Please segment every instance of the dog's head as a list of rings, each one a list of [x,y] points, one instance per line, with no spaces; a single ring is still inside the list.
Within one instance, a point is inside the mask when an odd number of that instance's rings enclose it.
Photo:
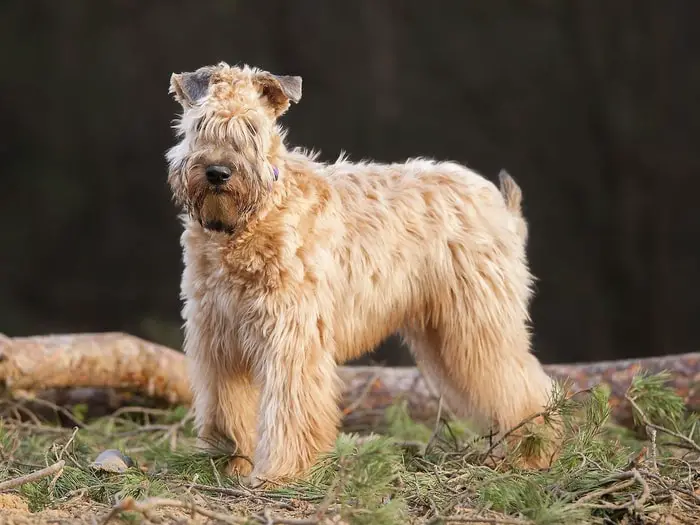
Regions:
[[[300,101],[302,78],[295,76],[280,76],[248,66],[235,67],[221,63],[189,72],[171,75],[170,91],[181,105],[183,112],[175,127],[179,142],[166,153],[169,166],[168,180],[175,199],[191,216],[206,228],[218,231],[233,232],[238,224],[245,222],[261,205],[279,174],[279,168],[275,165],[276,157],[282,147],[282,134],[276,123],[278,118],[287,111],[291,103]]]

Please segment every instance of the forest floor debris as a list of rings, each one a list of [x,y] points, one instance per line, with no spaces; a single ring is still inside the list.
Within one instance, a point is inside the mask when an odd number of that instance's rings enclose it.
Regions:
[[[144,523],[321,524],[524,524],[697,523],[700,516],[700,424],[698,415],[685,409],[683,399],[666,386],[667,374],[636,375],[626,395],[634,408],[636,428],[632,430],[612,423],[607,389],[595,388],[572,397],[558,393],[548,412],[566,420],[563,452],[550,469],[539,471],[518,470],[515,461],[523,447],[538,447],[544,444],[534,425],[518,449],[496,458],[489,453],[493,443],[466,423],[440,420],[433,428],[410,420],[405,405],[398,403],[387,410],[381,426],[367,431],[340,434],[334,451],[320,461],[307,481],[253,491],[220,473],[227,458],[225,444],[217,455],[197,451],[191,414],[183,407],[164,409],[130,407],[93,420],[85,419],[86,407],[71,407],[72,426],[61,426],[44,414],[38,416],[22,400],[3,398],[0,405],[0,523],[64,523],[91,524]],[[112,471],[95,467],[94,460],[109,448],[123,453],[125,467]]]

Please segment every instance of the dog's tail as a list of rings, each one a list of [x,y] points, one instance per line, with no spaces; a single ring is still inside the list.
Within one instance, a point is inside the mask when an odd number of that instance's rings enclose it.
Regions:
[[[521,204],[522,202],[522,192],[520,188],[514,180],[505,170],[501,170],[499,176],[500,190],[505,200],[507,208],[515,215],[522,216]]]
[[[517,230],[523,241],[527,241],[528,231],[527,224],[522,213],[522,190],[515,181],[506,171],[502,169],[499,174],[499,178],[500,190],[503,196],[507,208],[513,215],[517,221]]]

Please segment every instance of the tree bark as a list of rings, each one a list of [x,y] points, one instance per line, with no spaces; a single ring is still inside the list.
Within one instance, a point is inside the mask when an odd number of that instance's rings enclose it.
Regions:
[[[20,392],[37,393],[54,389],[94,388],[123,390],[174,404],[190,405],[192,398],[186,372],[185,357],[181,352],[123,333],[100,333],[96,334],[52,335],[9,339],[0,334],[0,383],[9,393]],[[406,400],[410,415],[417,421],[434,422],[438,409],[438,399],[415,367],[396,368],[384,367],[341,367],[340,374],[344,384],[342,406],[346,427],[380,424],[384,410],[398,400]],[[545,370],[555,379],[569,381],[573,391],[583,390],[599,384],[606,384],[612,389],[611,404],[614,418],[624,423],[629,420],[632,411],[623,398],[634,375],[642,371],[657,373],[667,369],[671,374],[670,385],[684,398],[691,409],[700,409],[700,393],[696,387],[700,382],[700,352],[682,355],[570,365],[546,365]]]

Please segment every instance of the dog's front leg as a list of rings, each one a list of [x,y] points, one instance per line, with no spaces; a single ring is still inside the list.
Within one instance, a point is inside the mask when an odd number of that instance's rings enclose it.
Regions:
[[[232,457],[226,468],[226,474],[246,476],[252,471],[252,458],[255,439],[258,392],[249,375],[242,371],[225,373],[202,363],[192,363],[190,367],[195,386],[195,400],[194,404],[199,447],[210,451],[231,453]],[[227,447],[229,440],[235,446],[234,450]]]
[[[293,344],[288,339],[286,347],[272,352],[268,352],[259,371],[262,383],[258,432],[259,437],[254,457],[254,469],[249,482],[254,485],[270,481],[283,482],[303,477],[318,458],[319,454],[331,450],[336,439],[340,415],[338,404],[339,386],[335,360],[332,353],[318,345]]]
[[[234,454],[226,470],[228,474],[248,475],[252,469],[252,457],[255,440],[256,416],[258,405],[258,391],[247,368],[238,364],[235,358],[240,353],[232,346],[224,348],[216,344],[209,331],[203,330],[192,321],[186,323],[185,351],[187,355],[189,377],[193,392],[193,404],[199,448],[216,452],[230,452]],[[235,450],[228,449],[229,441],[233,442]],[[230,365],[222,367],[222,363]]]

